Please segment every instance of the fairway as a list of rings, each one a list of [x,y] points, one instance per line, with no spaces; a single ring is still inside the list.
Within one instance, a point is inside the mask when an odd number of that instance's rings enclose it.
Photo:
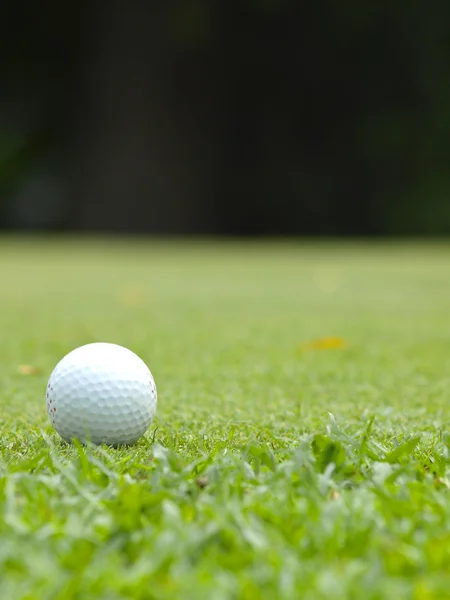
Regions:
[[[6,600],[123,600],[413,599],[450,599],[450,244],[401,243],[150,242],[135,240],[9,238],[0,239],[0,449],[0,598]],[[128,448],[86,447],[64,444],[52,428],[46,412],[45,391],[49,375],[58,361],[73,348],[94,341],[114,342],[134,350],[150,367],[158,390],[158,412],[144,439]]]

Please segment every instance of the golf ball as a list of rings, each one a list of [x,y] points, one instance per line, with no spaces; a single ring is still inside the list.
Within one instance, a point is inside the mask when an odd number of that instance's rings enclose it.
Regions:
[[[105,443],[114,446],[134,443],[146,432],[155,415],[157,400],[157,391],[151,372],[143,361],[131,351],[119,345],[108,343],[92,343],[78,348],[66,355],[56,366],[49,379],[46,396],[47,412],[54,427],[64,440],[69,441],[74,438],[83,442],[90,441],[95,444]]]

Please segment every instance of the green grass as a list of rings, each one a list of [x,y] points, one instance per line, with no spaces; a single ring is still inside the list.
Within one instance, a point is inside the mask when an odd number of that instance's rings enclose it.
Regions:
[[[450,244],[238,244],[18,240],[4,238],[0,245],[0,598],[5,600],[292,599],[450,598],[450,433]],[[48,374],[63,355],[79,345],[98,340],[123,344],[138,353],[150,366],[158,388],[158,414],[145,439],[129,449],[89,448],[63,444],[49,424],[44,405]],[[37,372],[21,374],[20,365],[31,365]],[[339,338],[332,342],[311,342],[325,338]]]

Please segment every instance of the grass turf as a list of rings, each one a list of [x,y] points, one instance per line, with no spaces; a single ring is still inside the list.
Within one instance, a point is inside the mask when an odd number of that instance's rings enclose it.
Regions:
[[[6,239],[0,240],[0,427],[0,597],[10,600],[245,599],[449,598],[450,580],[450,437],[447,432],[450,389],[450,245],[166,243]],[[63,444],[48,423],[44,398],[47,379],[56,362],[74,347],[96,340],[116,342],[133,349],[150,365],[158,387],[158,414],[145,439],[129,449],[89,448]]]

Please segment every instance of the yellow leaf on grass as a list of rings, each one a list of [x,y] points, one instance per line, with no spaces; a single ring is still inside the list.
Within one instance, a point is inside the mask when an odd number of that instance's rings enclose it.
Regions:
[[[346,340],[340,337],[325,337],[318,339],[309,341],[301,345],[299,349],[308,350],[322,350],[341,349],[346,348],[347,344]]]
[[[38,374],[40,371],[37,367],[30,365],[26,365],[24,364],[19,366],[18,371],[21,375],[29,376]]]
[[[125,306],[130,307],[135,307],[142,306],[145,300],[145,296],[144,287],[137,285],[131,285],[120,289],[118,295],[118,299],[119,303]]]

